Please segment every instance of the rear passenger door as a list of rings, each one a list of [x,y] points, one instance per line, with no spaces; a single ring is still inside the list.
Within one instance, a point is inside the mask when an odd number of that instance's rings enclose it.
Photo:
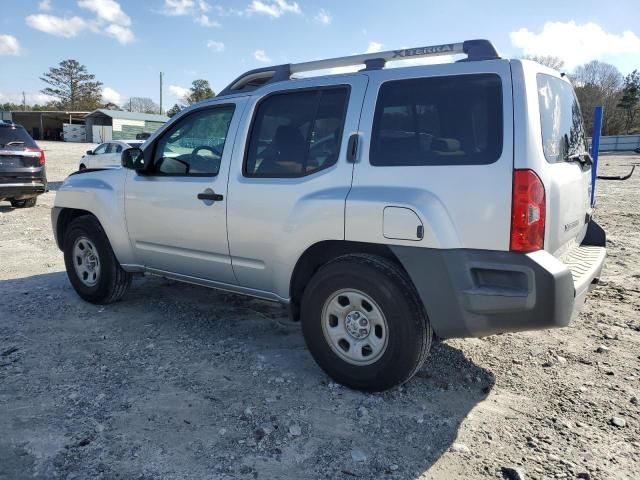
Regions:
[[[371,72],[360,124],[361,139],[358,159],[355,165],[353,185],[346,204],[346,240],[438,248],[470,248],[500,250],[509,250],[513,150],[511,76],[508,62],[499,60],[436,65],[406,69],[388,69]]]
[[[351,134],[357,131],[367,80],[363,74],[326,79],[302,79],[287,83],[287,91],[276,85],[264,87],[266,93],[254,99],[247,109],[239,137],[247,139],[242,147],[235,150],[229,181],[228,223],[229,241],[234,272],[241,286],[272,293],[278,298],[288,298],[290,276],[298,258],[312,244],[325,240],[344,240],[344,205],[351,184],[353,165],[346,161],[347,144]]]

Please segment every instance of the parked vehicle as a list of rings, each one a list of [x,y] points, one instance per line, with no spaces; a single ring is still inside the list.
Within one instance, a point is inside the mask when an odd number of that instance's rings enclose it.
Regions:
[[[1,121],[0,126],[0,201],[8,200],[14,208],[24,208],[35,207],[37,200],[37,196],[47,191],[47,183],[45,163],[45,153],[36,143],[25,129],[20,125],[7,121]]]
[[[355,389],[382,390],[409,380],[422,365],[434,338],[475,337],[498,333],[566,326],[599,276],[605,259],[605,232],[592,220],[590,163],[579,106],[570,83],[557,72],[532,61],[500,59],[489,41],[473,41],[264,68],[244,73],[216,97],[185,109],[159,130],[141,147],[123,151],[123,169],[72,174],[59,189],[52,215],[53,227],[71,283],[82,298],[95,304],[119,300],[128,289],[133,273],[147,273],[288,304],[293,320],[301,319],[304,337],[315,360],[334,380]],[[396,59],[467,53],[466,62],[387,69],[385,63]],[[294,73],[360,64],[366,67],[357,73],[292,79]]]
[[[133,147],[141,147],[145,140],[126,140],[120,141],[114,140],[98,145],[94,150],[89,150],[82,157],[80,161],[79,170],[90,169],[117,168],[121,168],[121,155],[123,150]]]

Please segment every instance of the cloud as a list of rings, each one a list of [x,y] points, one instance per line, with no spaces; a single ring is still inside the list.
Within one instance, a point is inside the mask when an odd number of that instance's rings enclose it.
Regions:
[[[39,92],[26,92],[24,97],[26,105],[33,105],[38,104],[43,105],[56,99],[51,96],[43,94]],[[12,92],[6,93],[0,92],[0,103],[13,103],[19,105],[23,103],[23,96],[22,92]]]
[[[121,94],[115,90],[109,87],[104,87],[102,90],[102,98],[105,103],[113,103],[117,105],[121,104],[123,99]]]
[[[38,9],[46,12],[51,10],[51,0],[42,0],[38,5]]]
[[[90,10],[96,14],[97,18],[106,22],[123,26],[131,26],[131,19],[121,8],[120,4],[114,0],[79,0],[78,5],[82,8]]]
[[[260,49],[254,52],[254,57],[257,61],[265,63],[271,62],[271,59],[267,56],[265,51]]]
[[[116,24],[111,24],[104,30],[106,34],[114,38],[123,45],[133,42],[135,40],[135,36],[131,29],[127,27]]]
[[[190,93],[190,89],[174,85],[170,85],[169,90],[170,94],[177,98],[181,100],[185,97]]]
[[[59,17],[46,14],[34,14],[26,17],[26,22],[28,26],[37,30],[50,34],[67,38],[71,38],[75,37],[81,32],[89,27],[88,22],[82,18],[77,16],[69,17]]]
[[[216,52],[222,52],[225,50],[225,46],[223,42],[213,41],[214,40],[210,40],[207,42],[207,46],[211,51]]]
[[[131,19],[122,9],[119,3],[114,0],[78,0],[78,7],[94,12],[95,18],[84,18],[79,16],[63,17],[46,14],[35,14],[27,16],[25,20],[30,27],[46,33],[71,39],[86,30],[96,33],[101,33],[114,38],[121,44],[127,44],[135,40],[135,36],[131,28]]]
[[[314,20],[318,23],[322,25],[327,25],[331,24],[332,20],[332,17],[330,13],[324,9],[321,9],[318,13],[314,18]]]
[[[164,0],[164,5],[162,11],[163,14],[170,16],[180,16],[193,14],[195,12],[196,4],[195,0]]]
[[[220,23],[213,19],[206,13],[212,10],[212,7],[204,0],[164,0],[164,4],[160,13],[169,16],[191,16],[196,24],[206,27],[219,27]]]
[[[194,21],[199,24],[205,27],[219,27],[220,23],[214,20],[210,19],[210,17],[209,16],[205,14],[201,14],[201,15],[194,18]]]
[[[278,18],[284,14],[291,13],[300,14],[301,12],[299,5],[295,2],[288,3],[286,0],[274,0],[270,1],[252,0],[251,4],[247,8],[247,14],[261,14],[269,16],[273,18]]]
[[[527,55],[550,55],[562,58],[569,70],[579,65],[608,56],[614,56],[622,54],[640,54],[640,38],[632,32],[627,30],[620,34],[608,33],[598,24],[591,22],[583,24],[576,24],[574,20],[567,22],[547,22],[540,33],[535,33],[523,28],[510,33],[511,42],[515,47],[519,48]]]
[[[21,49],[19,42],[15,36],[4,34],[0,34],[0,56],[6,55],[9,56],[16,56],[20,55]]]

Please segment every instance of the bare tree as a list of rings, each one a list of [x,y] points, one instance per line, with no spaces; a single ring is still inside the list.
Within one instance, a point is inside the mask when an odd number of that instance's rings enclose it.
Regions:
[[[520,58],[524,59],[534,61],[541,64],[553,69],[560,71],[564,68],[565,64],[564,60],[558,57],[549,55],[524,55]]]
[[[602,105],[604,109],[602,131],[603,135],[614,135],[622,132],[623,120],[617,107],[620,101],[622,94],[623,77],[615,66],[600,61],[592,61],[584,65],[577,67],[571,77],[577,95],[581,105],[588,133],[592,132],[593,122],[593,112],[596,106]]]
[[[160,109],[159,105],[154,102],[151,98],[145,97],[131,97],[128,103],[123,106],[125,111],[126,110],[133,112],[143,113],[156,114],[160,113]]]

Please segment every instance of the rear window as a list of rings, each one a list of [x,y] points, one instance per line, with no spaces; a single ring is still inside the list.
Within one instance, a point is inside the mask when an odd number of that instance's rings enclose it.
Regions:
[[[33,148],[38,148],[35,142],[23,127],[19,126],[0,126],[0,148],[7,149],[22,149],[26,147]]]
[[[411,166],[488,164],[497,160],[502,153],[503,129],[502,87],[500,77],[494,74],[476,74],[470,75],[422,78],[386,82],[381,86],[376,106],[370,152],[370,163],[375,166]]]
[[[585,139],[585,130],[581,110],[573,89],[569,83],[547,74],[537,74],[537,82],[541,127],[542,144],[545,157],[548,161],[553,163],[567,160],[570,156],[584,153],[587,149]]]

